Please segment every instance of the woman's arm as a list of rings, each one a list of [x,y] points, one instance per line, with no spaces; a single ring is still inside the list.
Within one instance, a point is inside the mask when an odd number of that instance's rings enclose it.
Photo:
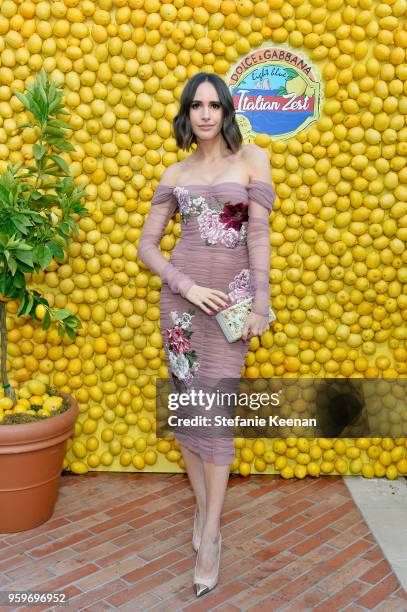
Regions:
[[[144,224],[138,246],[138,256],[150,270],[159,275],[162,281],[167,283],[172,292],[176,294],[178,293],[185,298],[188,291],[196,282],[186,274],[177,269],[172,263],[165,258],[159,249],[159,244],[164,231],[169,221],[177,210],[177,201],[175,196],[172,192],[173,187],[162,182],[160,182],[155,191],[151,204],[151,210]],[[166,170],[163,175],[162,180],[167,178],[168,173]]]
[[[247,240],[250,266],[255,292],[252,312],[263,317],[268,317],[270,294],[269,276],[270,272],[270,238],[269,215],[273,207],[275,199],[275,192],[271,182],[270,163],[268,153],[256,145],[250,145],[250,171],[252,176],[249,186],[249,217],[247,233]],[[246,147],[248,153],[249,146]]]

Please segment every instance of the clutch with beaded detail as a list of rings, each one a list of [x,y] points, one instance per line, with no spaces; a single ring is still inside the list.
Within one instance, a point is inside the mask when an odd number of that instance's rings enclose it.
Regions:
[[[216,318],[221,328],[229,342],[234,342],[241,338],[244,325],[245,322],[252,309],[253,303],[253,297],[249,297],[232,305],[216,314]],[[269,323],[275,320],[275,315],[270,306],[269,309]]]

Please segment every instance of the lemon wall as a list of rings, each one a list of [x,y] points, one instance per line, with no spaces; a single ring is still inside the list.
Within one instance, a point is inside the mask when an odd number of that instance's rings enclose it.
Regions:
[[[272,265],[270,275],[276,322],[270,331],[252,340],[242,375],[246,377],[300,376],[405,377],[407,358],[407,279],[405,242],[407,235],[406,136],[403,116],[407,111],[405,54],[407,34],[402,25],[407,1],[278,0],[260,1],[177,0],[169,2],[155,0],[41,1],[3,0],[0,9],[0,168],[29,159],[35,137],[31,128],[16,132],[16,125],[28,119],[13,91],[23,89],[42,65],[64,88],[76,152],[66,156],[77,181],[87,190],[89,216],[79,222],[80,230],[63,265],[52,264],[47,272],[32,277],[33,284],[43,290],[51,305],[66,307],[79,316],[83,326],[75,343],[59,340],[54,329],[46,332],[27,318],[9,317],[9,369],[18,385],[34,377],[76,396],[81,412],[63,464],[67,470],[182,471],[184,466],[176,441],[157,441],[154,432],[154,377],[167,375],[159,323],[160,278],[150,273],[137,257],[137,245],[150,201],[164,168],[185,157],[175,144],[171,125],[185,81],[201,69],[225,75],[243,55],[263,44],[284,45],[307,56],[323,77],[324,101],[320,121],[295,137],[281,142],[261,134],[255,141],[269,152],[277,198],[271,220]],[[407,414],[395,410],[391,424],[383,426],[383,439],[236,441],[236,457],[231,469],[244,475],[252,472],[281,473],[283,477],[343,473],[396,477],[407,472],[406,448]],[[168,258],[181,233],[178,215],[167,227],[160,247]],[[16,313],[17,304],[8,303],[8,314]]]

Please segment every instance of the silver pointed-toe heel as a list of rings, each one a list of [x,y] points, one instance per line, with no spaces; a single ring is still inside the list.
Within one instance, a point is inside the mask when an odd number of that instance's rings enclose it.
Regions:
[[[195,589],[195,593],[197,597],[199,597],[203,595],[207,592],[209,591],[209,587],[203,584],[194,584]]]
[[[196,569],[196,564],[195,566],[194,577],[193,582],[195,590],[196,596],[199,597],[214,589],[218,581],[220,560],[221,552],[221,535],[219,532],[218,545],[218,551],[216,572],[214,578],[202,578],[197,576]]]
[[[195,513],[194,524],[193,528],[192,547],[195,552],[198,552],[199,547],[201,542],[201,538],[198,534],[197,525],[197,515],[198,513],[196,508]]]

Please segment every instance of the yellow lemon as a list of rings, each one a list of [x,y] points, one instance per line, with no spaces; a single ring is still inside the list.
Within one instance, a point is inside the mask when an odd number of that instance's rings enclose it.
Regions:
[[[114,458],[111,452],[109,451],[105,451],[101,454],[100,459],[101,463],[106,466],[110,466],[113,462]]]
[[[244,462],[250,463],[252,462],[254,458],[254,454],[251,448],[245,447],[242,449],[241,450],[241,457]]]
[[[384,466],[390,466],[392,462],[392,456],[390,452],[386,450],[385,450],[380,453],[379,458],[380,463]]]
[[[373,466],[369,463],[366,463],[366,462],[362,464],[362,475],[366,478],[373,478],[375,474]]]
[[[135,455],[133,458],[133,464],[136,469],[140,470],[144,469],[145,465],[145,463],[144,458],[140,455]]]
[[[261,440],[259,439],[254,441],[252,448],[253,453],[258,457],[260,457],[264,455],[265,449],[265,443]]]
[[[181,456],[181,454],[178,450],[174,449],[171,449],[166,455],[167,459],[172,462],[176,462],[180,460]]]
[[[57,410],[61,408],[63,404],[63,398],[60,396],[52,396],[44,400],[43,407],[43,408],[49,410]]]
[[[73,453],[74,453],[76,457],[80,458],[84,458],[87,454],[87,450],[85,446],[82,442],[75,440],[72,446]]]
[[[132,456],[130,452],[128,451],[124,451],[120,456],[120,464],[125,467],[129,466],[131,464],[132,460]]]
[[[40,396],[46,393],[46,387],[44,383],[37,380],[31,380],[26,383],[26,386],[31,394],[33,395]]]
[[[82,461],[77,460],[72,462],[71,461],[70,468],[73,473],[80,474],[84,474],[88,472],[88,466]]]
[[[277,439],[273,440],[273,449],[275,453],[282,455],[286,452],[287,448],[287,446],[284,440],[280,439]]]
[[[249,476],[251,471],[250,464],[244,461],[241,461],[239,465],[239,472],[241,476]]]
[[[334,463],[334,467],[336,471],[340,474],[346,474],[348,470],[348,466],[346,460],[342,458],[338,458]]]
[[[283,478],[288,479],[293,478],[294,476],[294,470],[290,465],[286,465],[281,471],[280,473]],[[305,466],[298,466],[300,468]]]
[[[0,398],[0,409],[5,410],[9,410],[13,408],[13,402],[10,398],[6,397],[2,398]]]
[[[139,453],[144,452],[147,446],[147,442],[146,442],[145,438],[139,437],[134,442],[134,447]]]
[[[307,468],[305,465],[301,465],[297,464],[294,468],[294,476],[299,479],[305,478],[305,477],[307,473]]]
[[[98,467],[100,463],[100,458],[98,454],[94,453],[90,453],[87,457],[87,463],[89,467],[94,468]]]
[[[389,465],[386,469],[386,478],[392,480],[398,477],[398,471],[396,466],[394,465]]]
[[[280,471],[286,467],[288,462],[287,459],[287,457],[283,456],[278,456],[275,461],[274,464],[274,468],[275,466],[276,470]]]
[[[407,459],[405,458],[404,458],[397,462],[396,466],[399,472],[404,475],[407,474]]]
[[[272,464],[275,462],[276,458],[276,454],[271,450],[269,450],[264,453],[264,459],[267,464]]]
[[[320,472],[320,465],[315,462],[311,462],[307,464],[306,468],[309,475],[312,476],[316,477],[319,476]]]
[[[322,472],[327,473],[327,474],[332,472],[334,469],[334,463],[331,461],[322,461],[320,465],[320,468]]]
[[[312,459],[317,459],[321,458],[322,454],[322,452],[321,448],[317,445],[313,445],[310,447],[309,454]]]
[[[35,315],[36,315],[38,319],[43,320],[47,311],[46,307],[42,304],[38,304],[35,309]]]
[[[362,460],[359,458],[355,458],[350,461],[349,468],[351,473],[356,474],[360,473],[362,469]]]
[[[265,461],[264,460],[257,457],[256,458],[254,462],[254,467],[256,471],[260,472],[264,472],[266,469],[267,465]]]
[[[153,465],[156,463],[157,459],[157,453],[153,450],[149,450],[145,452],[144,457],[145,463],[148,465]]]

